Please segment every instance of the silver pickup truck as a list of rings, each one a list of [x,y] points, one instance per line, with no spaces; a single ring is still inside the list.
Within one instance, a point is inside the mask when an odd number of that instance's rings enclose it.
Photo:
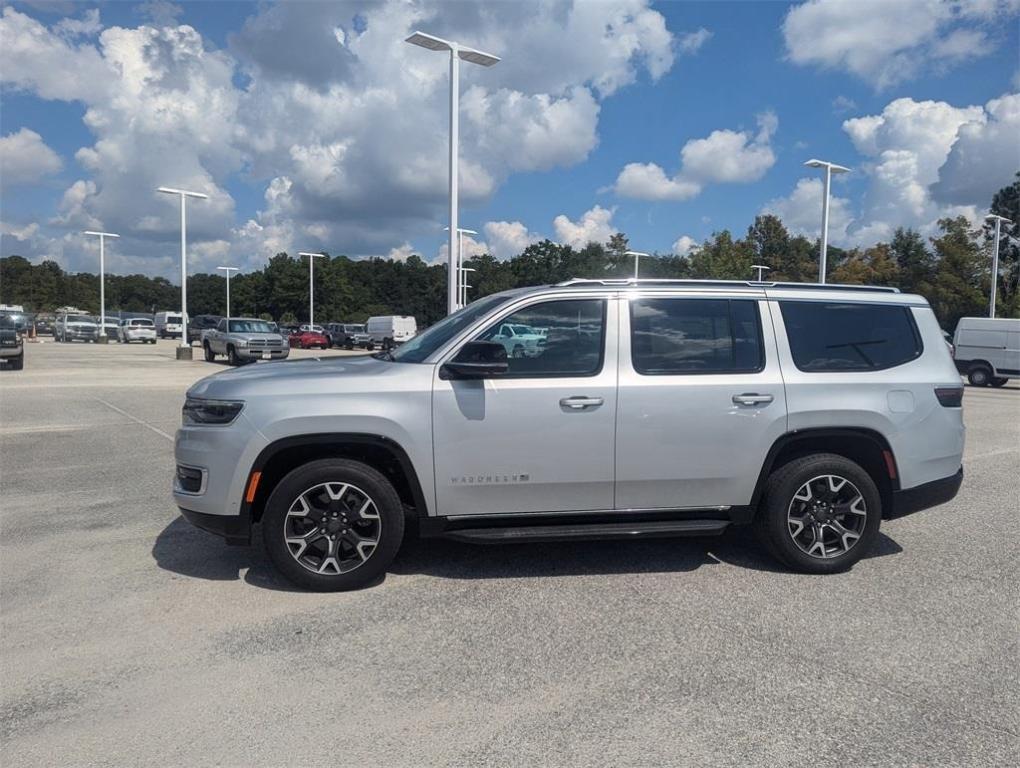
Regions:
[[[204,331],[202,335],[202,344],[205,360],[211,362],[215,360],[217,355],[226,355],[229,364],[235,366],[258,360],[273,360],[284,359],[289,356],[289,344],[279,333],[275,332],[267,321],[253,318],[222,318],[215,328]]]

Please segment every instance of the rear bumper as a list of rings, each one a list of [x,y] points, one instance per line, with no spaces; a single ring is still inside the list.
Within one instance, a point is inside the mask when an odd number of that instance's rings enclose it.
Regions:
[[[251,526],[249,518],[245,515],[238,515],[232,516],[207,514],[179,507],[182,516],[197,528],[224,538],[229,545],[249,545],[251,538]]]
[[[962,465],[956,474],[920,485],[912,488],[894,491],[892,508],[886,516],[889,519],[901,517],[948,502],[956,496],[963,482],[963,470]]]

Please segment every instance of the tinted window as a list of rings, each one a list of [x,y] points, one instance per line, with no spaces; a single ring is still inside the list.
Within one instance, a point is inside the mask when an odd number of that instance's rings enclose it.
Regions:
[[[509,365],[508,376],[536,377],[541,376],[585,376],[597,374],[602,368],[605,319],[605,301],[597,299],[550,301],[530,306],[504,318],[476,338],[500,343],[506,348]]]
[[[752,300],[665,298],[631,300],[631,350],[633,366],[638,373],[649,375],[752,372],[761,370],[764,364],[763,350],[757,302]]]
[[[390,359],[400,362],[413,363],[420,363],[489,311],[493,310],[501,303],[508,301],[510,297],[503,294],[497,294],[476,301],[441,320],[420,334],[390,353]]]
[[[887,305],[820,303],[785,301],[780,304],[794,361],[800,370],[811,372],[883,369],[902,364],[918,357],[923,349],[909,308]]]
[[[272,330],[266,321],[256,320],[229,320],[229,329],[231,333],[272,333]]]

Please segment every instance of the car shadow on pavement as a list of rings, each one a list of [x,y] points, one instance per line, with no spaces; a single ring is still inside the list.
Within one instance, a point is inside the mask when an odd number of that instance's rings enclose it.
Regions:
[[[448,579],[506,579],[563,576],[687,572],[706,566],[726,564],[750,570],[781,573],[787,572],[760,548],[748,526],[731,529],[719,536],[696,538],[671,538],[619,541],[588,541],[530,544],[479,545],[440,539],[407,538],[388,572],[403,575],[419,574]],[[254,586],[272,590],[302,591],[280,576],[265,554],[257,532],[251,547],[228,546],[220,538],[200,530],[178,516],[157,536],[151,552],[159,568],[188,577],[214,581],[244,580]],[[880,532],[876,546],[866,558],[894,555],[904,550],[890,536]]]

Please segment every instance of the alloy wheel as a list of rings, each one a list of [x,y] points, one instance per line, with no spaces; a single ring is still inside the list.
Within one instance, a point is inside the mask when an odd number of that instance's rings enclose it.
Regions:
[[[812,478],[801,485],[788,506],[787,523],[789,534],[798,548],[810,556],[825,559],[837,557],[844,554],[857,544],[864,532],[868,514],[866,502],[860,490],[849,480],[841,476],[829,474]]]
[[[366,492],[351,484],[339,482],[327,482],[313,486],[297,496],[289,507],[284,522],[284,535],[287,548],[294,560],[307,570],[320,575],[337,575],[353,571],[369,559],[379,542],[381,534],[381,519],[375,502]]]

